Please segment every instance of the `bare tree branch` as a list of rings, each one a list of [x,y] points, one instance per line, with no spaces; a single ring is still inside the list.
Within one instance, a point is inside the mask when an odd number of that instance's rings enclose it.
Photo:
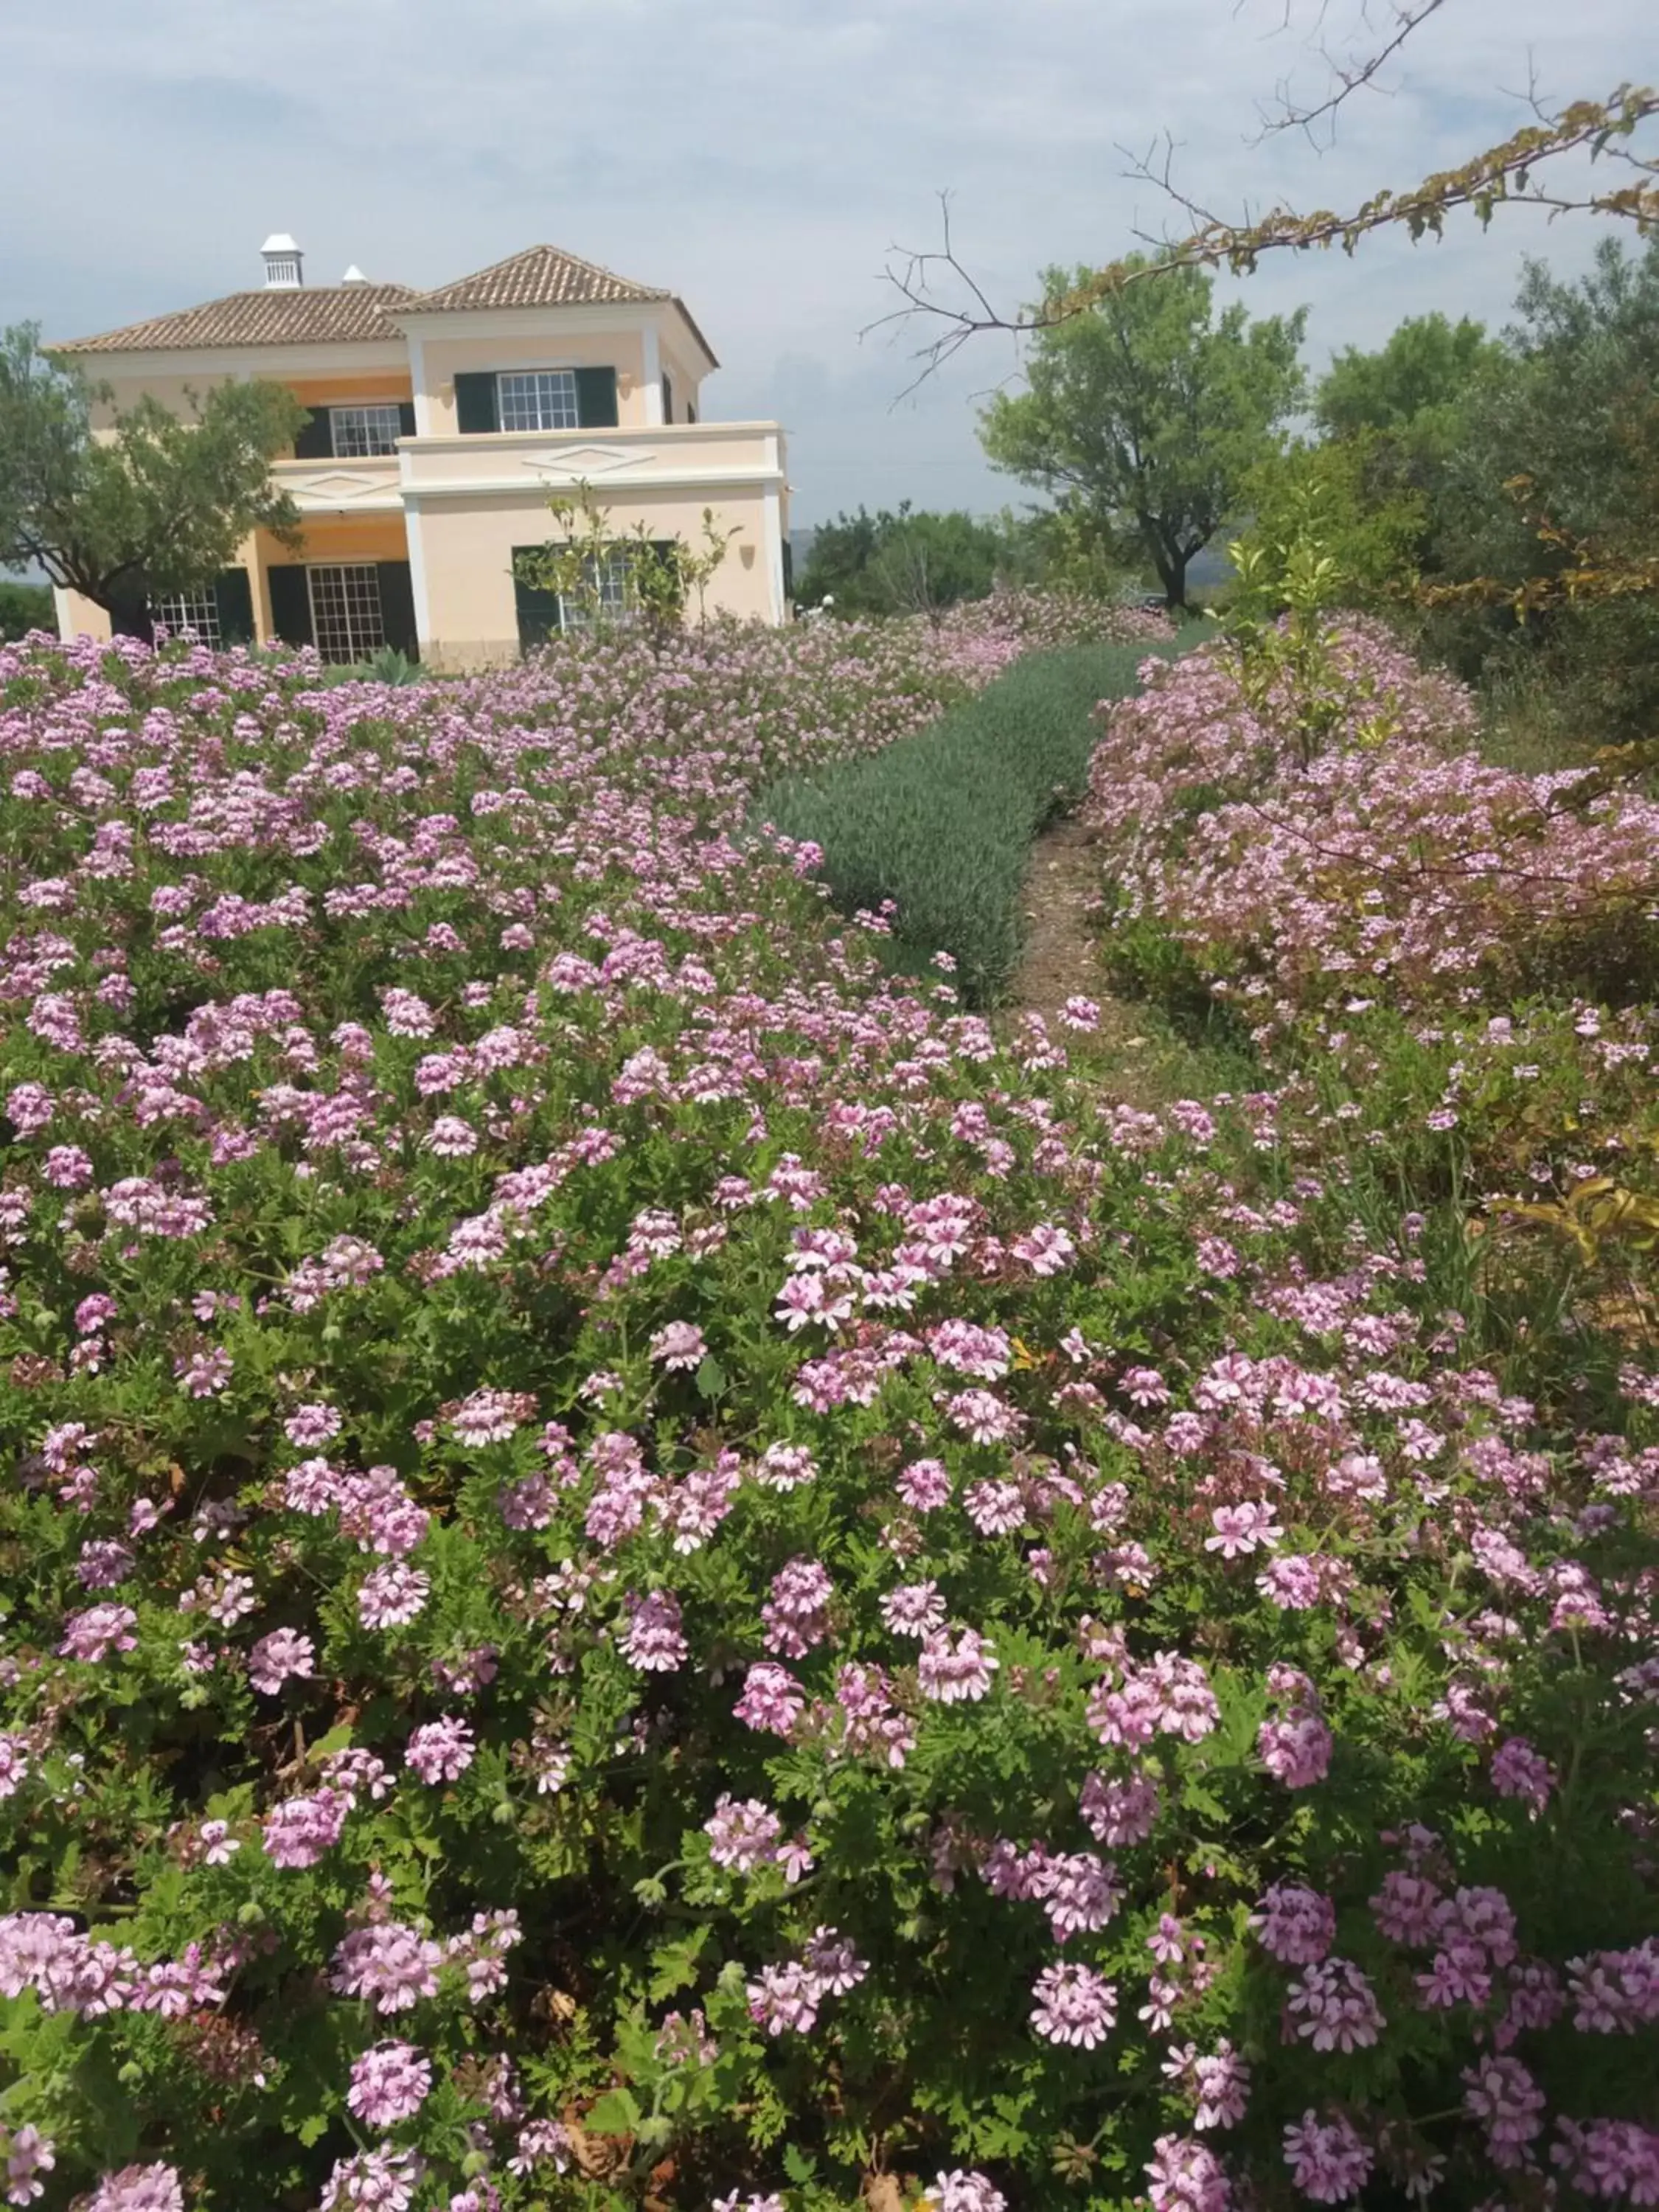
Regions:
[[[1161,168],[1150,155],[1132,161],[1128,173],[1154,184],[1180,209],[1192,228],[1187,236],[1173,239],[1137,234],[1154,252],[1109,263],[1070,291],[1025,310],[999,312],[956,253],[946,204],[941,247],[892,250],[885,273],[901,303],[866,328],[914,328],[919,319],[935,331],[910,356],[919,365],[912,391],[976,335],[994,330],[1025,335],[1080,315],[1131,284],[1183,267],[1226,267],[1234,274],[1252,272],[1266,252],[1339,246],[1350,255],[1368,234],[1403,227],[1413,240],[1442,234],[1447,216],[1468,209],[1486,225],[1500,206],[1525,206],[1547,214],[1589,213],[1632,222],[1643,234],[1659,230],[1659,158],[1630,147],[1632,135],[1659,112],[1659,88],[1622,84],[1604,101],[1576,101],[1528,126],[1457,169],[1435,173],[1402,194],[1384,191],[1348,214],[1321,210],[1305,216],[1279,207],[1257,220],[1231,223],[1176,187],[1169,141]],[[1568,155],[1588,152],[1593,161],[1611,154],[1634,174],[1633,180],[1603,190],[1553,189],[1535,172]]]
[[[1319,145],[1316,125],[1328,125],[1326,146],[1334,142],[1336,112],[1356,93],[1366,88],[1379,89],[1377,76],[1420,25],[1445,5],[1445,0],[1407,0],[1407,3],[1395,6],[1393,30],[1382,45],[1360,58],[1339,59],[1322,46],[1317,50],[1334,82],[1326,98],[1310,107],[1298,106],[1290,98],[1289,80],[1281,80],[1274,95],[1278,113],[1264,116],[1262,128],[1252,143],[1258,144],[1269,137],[1292,129],[1303,131],[1311,144]],[[1285,22],[1290,18],[1287,0]]]

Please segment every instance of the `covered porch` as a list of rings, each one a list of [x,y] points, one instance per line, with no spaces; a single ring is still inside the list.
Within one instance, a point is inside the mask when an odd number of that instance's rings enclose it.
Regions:
[[[337,664],[364,660],[385,647],[418,659],[420,648],[407,539],[402,512],[386,514],[306,514],[300,548],[289,549],[265,532],[256,533],[248,548],[252,609],[259,636],[297,646],[313,646],[325,661]]]

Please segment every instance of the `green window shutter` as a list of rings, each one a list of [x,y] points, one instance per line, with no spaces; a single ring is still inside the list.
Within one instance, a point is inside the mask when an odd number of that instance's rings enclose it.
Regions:
[[[672,425],[673,422],[673,390],[671,375],[665,370],[660,377],[664,423]]]
[[[410,564],[407,561],[377,563],[383,637],[386,645],[399,651],[410,659],[419,659],[419,645],[412,589]]]
[[[520,574],[520,561],[541,554],[542,546],[522,546],[512,548],[512,568],[519,641],[521,653],[544,643],[551,637],[558,635],[562,628],[557,594],[550,589],[526,582]]]
[[[309,459],[332,458],[333,451],[331,414],[327,407],[320,407],[310,413],[295,436],[294,452],[295,459]]]
[[[410,437],[416,434],[415,408],[413,402],[398,402],[399,434],[404,437]]]
[[[253,643],[254,626],[251,580],[246,568],[239,567],[222,571],[211,589],[216,607],[222,642],[226,645]]]
[[[581,428],[614,427],[619,423],[616,369],[612,368],[580,368],[575,371],[579,425]]]
[[[781,540],[781,562],[783,590],[786,601],[793,599],[793,546],[787,533]]]
[[[465,372],[457,374],[454,380],[458,430],[464,434],[495,433],[499,424],[496,380],[494,373]]]
[[[139,639],[148,645],[154,642],[154,623],[147,595],[137,580],[123,579],[112,593],[108,604],[112,636]]]
[[[291,646],[310,645],[313,641],[306,568],[303,564],[272,564],[267,573],[275,635]]]

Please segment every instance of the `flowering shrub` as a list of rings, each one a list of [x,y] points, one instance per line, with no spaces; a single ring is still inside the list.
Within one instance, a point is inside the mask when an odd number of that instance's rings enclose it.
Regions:
[[[1598,990],[1644,988],[1657,951],[1651,917],[1659,885],[1659,805],[1632,787],[1609,792],[1586,769],[1530,777],[1484,764],[1470,746],[1474,702],[1449,678],[1422,671],[1380,625],[1358,618],[1329,629],[1311,706],[1283,681],[1255,710],[1235,648],[1221,641],[1147,671],[1141,696],[1103,709],[1087,815],[1102,836],[1122,917],[1153,916],[1214,988],[1242,998],[1258,1029],[1286,1021],[1301,1007],[1385,990],[1396,1002],[1432,1006],[1473,987],[1504,994],[1568,975]],[[1322,731],[1322,747],[1309,750],[1310,727]]]
[[[581,647],[467,685],[320,688],[304,660],[35,645],[0,653],[6,915],[0,1350],[10,1478],[0,1497],[0,1797],[9,1907],[0,1921],[0,2113],[9,2201],[116,2212],[593,2204],[816,2212],[882,2185],[950,2212],[1147,2200],[1161,2212],[1407,2193],[1440,2204],[1655,2202],[1655,1607],[1659,1387],[1650,1352],[1586,1316],[1571,1364],[1448,1288],[1466,1194],[1404,1216],[1333,1151],[1395,1131],[1304,1085],[1157,1117],[1114,1105],[1090,1057],[1090,1008],[996,1035],[953,997],[885,979],[864,932],[834,927],[805,863],[734,842],[752,791],[784,769],[885,743],[984,672],[947,634],[690,639],[662,657]]]

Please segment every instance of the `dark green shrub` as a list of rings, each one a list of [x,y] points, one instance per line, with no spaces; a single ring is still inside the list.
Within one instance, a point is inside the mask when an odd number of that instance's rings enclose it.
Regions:
[[[1079,801],[1097,732],[1090,717],[1097,702],[1132,692],[1147,647],[1103,644],[1027,656],[983,691],[918,734],[813,779],[786,778],[762,793],[750,820],[823,849],[823,873],[838,905],[849,913],[894,903],[893,931],[902,945],[927,954],[942,950],[955,958],[958,983],[971,1004],[988,1005],[1006,985],[1019,954],[1021,895],[1030,843],[1046,820]]]
[[[56,630],[56,619],[51,586],[0,577],[0,641],[21,638],[33,629]]]

